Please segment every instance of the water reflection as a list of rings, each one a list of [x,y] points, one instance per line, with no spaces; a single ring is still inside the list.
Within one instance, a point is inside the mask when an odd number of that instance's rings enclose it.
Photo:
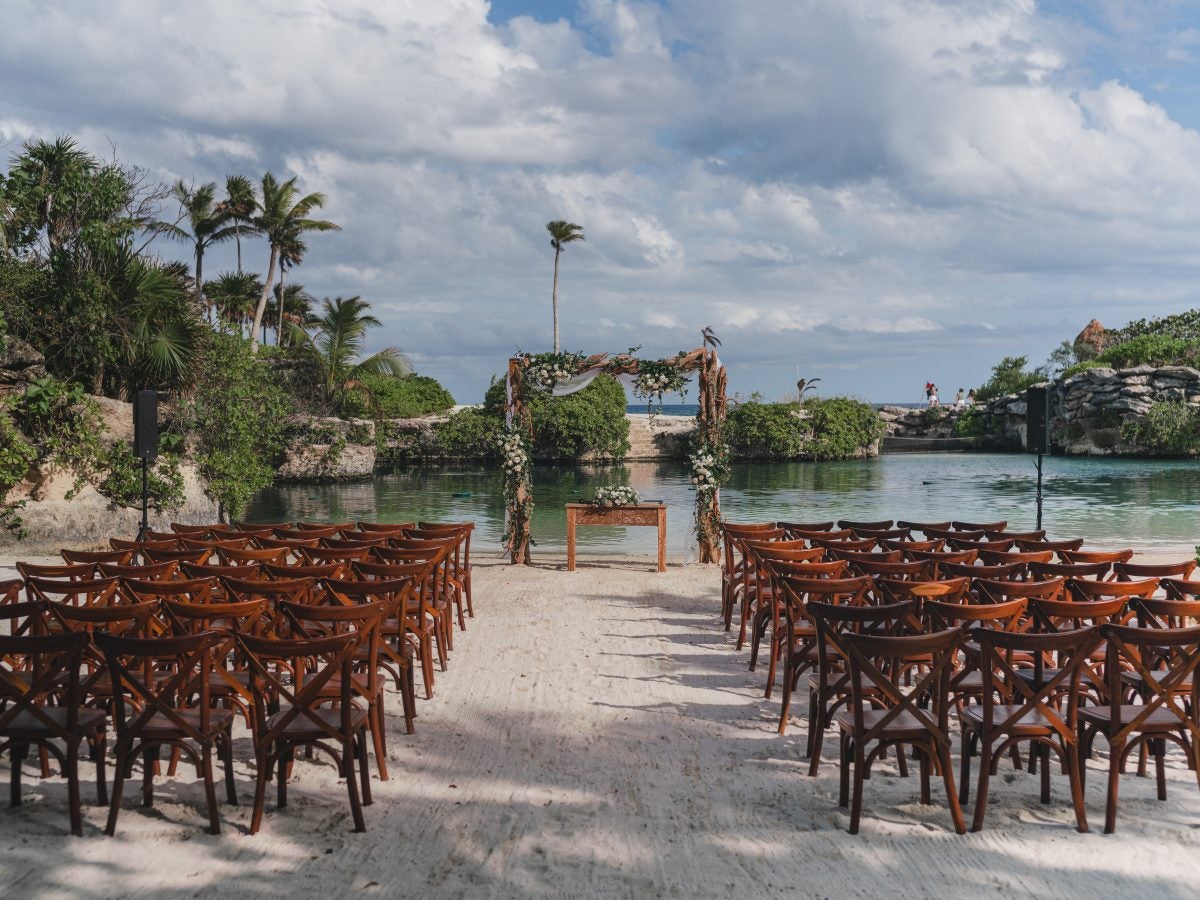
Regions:
[[[721,498],[725,516],[734,521],[906,518],[931,520],[957,518],[977,520],[1008,519],[1013,529],[1031,529],[1034,524],[1034,459],[1015,454],[899,454],[868,460],[827,463],[737,463]],[[1183,550],[1200,541],[1200,466],[1192,462],[1049,458],[1045,465],[1045,525],[1054,536],[1085,535],[1097,542],[1147,548],[1171,544]],[[503,532],[502,484],[498,472],[463,467],[404,471],[379,476],[369,482],[339,485],[280,485],[264,491],[255,500],[248,517],[261,522],[289,519],[406,521],[417,519],[472,520],[478,522],[480,546],[498,546]],[[694,496],[684,464],[673,462],[632,462],[613,466],[538,466],[534,474],[535,497],[533,538],[541,548],[561,551],[565,546],[565,503],[586,501],[599,485],[630,484],[645,498],[668,502],[668,550],[674,557],[695,558],[690,529]],[[579,552],[653,553],[654,529],[588,528],[580,530]]]

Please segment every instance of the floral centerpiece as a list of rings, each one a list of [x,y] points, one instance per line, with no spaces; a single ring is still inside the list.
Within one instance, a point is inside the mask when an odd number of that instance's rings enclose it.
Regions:
[[[578,374],[586,361],[582,353],[545,353],[532,356],[524,371],[524,377],[527,383],[543,391],[551,391],[557,384]]]
[[[633,392],[635,396],[647,400],[647,412],[652,417],[656,414],[653,402],[657,399],[658,408],[661,412],[663,393],[679,393],[682,397],[686,397],[687,381],[682,371],[673,363],[669,361],[638,360],[638,372],[634,377]]]
[[[640,496],[636,490],[628,486],[610,486],[598,488],[591,502],[595,507],[608,509],[640,504]]]

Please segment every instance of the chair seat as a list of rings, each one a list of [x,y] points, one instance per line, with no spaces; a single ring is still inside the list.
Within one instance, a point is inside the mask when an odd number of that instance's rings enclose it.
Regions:
[[[1137,672],[1126,671],[1121,673],[1121,679],[1123,683],[1134,687],[1141,688],[1145,683],[1143,676]],[[1193,683],[1191,678],[1186,678],[1174,688],[1173,693],[1190,693]],[[1160,679],[1166,676],[1166,670],[1153,673],[1156,677]]]
[[[1043,668],[1040,681],[1036,676],[1034,668],[1022,668],[1016,670],[1017,676],[1029,686],[1037,689],[1053,680],[1062,670],[1058,668]],[[1080,672],[1080,682],[1091,687],[1102,687],[1102,682],[1098,681],[1089,670],[1085,668]],[[1069,687],[1069,681],[1064,681],[1060,687],[1065,693]]]
[[[288,741],[321,740],[330,739],[330,733],[317,726],[308,715],[300,714],[287,723],[283,729],[282,738]],[[339,709],[320,708],[311,711],[315,718],[327,724],[335,733],[341,729],[341,713]],[[367,726],[367,711],[355,706],[350,715],[352,729],[356,731]],[[273,714],[267,721],[268,730],[274,727],[287,712]]]
[[[1160,707],[1153,710],[1139,728],[1140,732],[1172,732],[1184,727],[1179,718],[1168,709]],[[1112,728],[1111,709],[1108,705],[1081,707],[1079,711],[1080,719],[1106,730]],[[1140,705],[1123,705],[1119,707],[1121,723],[1128,724],[1146,708]]]
[[[923,723],[910,712],[906,710],[901,712],[885,725],[878,738],[884,740],[923,740],[930,737],[931,732]],[[864,729],[871,731],[885,716],[889,715],[890,710],[865,710],[863,714]],[[854,716],[849,712],[843,712],[835,718],[840,730],[853,733],[855,729]]]
[[[1005,729],[1005,733],[1014,736],[1038,736],[1057,733],[1045,715],[1036,709],[1027,709],[1019,721]],[[965,729],[981,730],[983,725],[983,706],[967,706],[960,711],[960,722]],[[1002,705],[998,704],[993,706],[993,726],[997,726],[1022,709],[1022,705]]]
[[[171,739],[189,737],[175,721],[162,713],[155,713],[139,732],[139,739]],[[209,721],[209,734],[216,734],[231,728],[234,716],[231,711],[223,709],[212,709],[208,711]],[[197,730],[201,729],[201,709],[183,709],[176,711],[180,719]]]
[[[28,710],[22,710],[9,722],[0,733],[4,738],[33,740],[57,736],[58,732],[45,725]],[[76,733],[82,735],[90,734],[105,729],[106,713],[100,710],[80,709],[78,716],[78,729]],[[68,718],[68,709],[61,707],[53,707],[39,706],[39,711],[62,729],[66,730]]]

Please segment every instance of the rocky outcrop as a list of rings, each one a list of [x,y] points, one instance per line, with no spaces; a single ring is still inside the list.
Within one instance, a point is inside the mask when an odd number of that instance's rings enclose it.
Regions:
[[[370,478],[374,475],[376,458],[375,423],[369,420],[307,417],[299,416],[289,420],[290,440],[278,473],[279,481],[308,482],[344,481]]]
[[[106,545],[109,537],[135,537],[140,523],[141,509],[115,506],[90,485],[85,485],[75,494],[75,475],[67,470],[46,473],[15,488],[8,496],[8,500],[25,501],[25,506],[19,512],[28,536],[19,543],[9,534],[0,531],[0,548],[18,549],[24,555],[35,555],[42,551],[55,552],[62,547],[94,546]],[[218,505],[205,494],[205,483],[191,464],[186,463],[180,466],[184,481],[184,501],[181,508],[158,514],[151,510],[149,517],[150,527],[156,530],[169,530],[170,523],[211,523],[218,519]]]
[[[1081,349],[1085,348],[1090,351],[1093,356],[1099,353],[1104,349],[1106,330],[1098,320],[1092,319],[1076,337],[1073,344],[1077,352]]]
[[[47,377],[43,356],[29,344],[19,339],[10,337],[5,340],[0,338],[0,396],[22,391],[30,384],[39,379]]]
[[[1127,425],[1142,420],[1156,403],[1174,401],[1200,408],[1200,371],[1191,367],[1175,366],[1163,367],[1140,366],[1121,370],[1098,367],[1085,370],[1052,386],[1051,441],[1069,455],[1147,455],[1146,449],[1133,442]]]
[[[994,434],[988,427],[992,411],[990,405],[961,410],[951,407],[909,408],[884,405],[877,413],[886,428],[881,450],[887,453],[1019,448],[1023,434],[1012,433],[1007,426],[1007,415],[997,416]]]

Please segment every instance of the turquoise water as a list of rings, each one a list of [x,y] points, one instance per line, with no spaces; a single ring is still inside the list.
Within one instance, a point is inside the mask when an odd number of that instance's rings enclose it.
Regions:
[[[876,459],[829,463],[744,463],[735,465],[730,482],[722,491],[722,509],[730,521],[906,518],[916,520],[1008,520],[1012,530],[1031,530],[1035,521],[1035,459],[1025,454],[889,454]],[[1044,526],[1053,538],[1083,536],[1097,546],[1129,546],[1144,550],[1167,550],[1191,556],[1193,544],[1200,543],[1200,464],[1194,462],[1053,458],[1045,459]],[[417,519],[470,520],[477,522],[479,547],[498,547],[503,530],[502,482],[495,471],[468,467],[414,470],[378,476],[369,482],[332,485],[279,485],[258,494],[247,517],[253,521],[306,520],[346,521],[351,520],[405,521]],[[588,501],[597,486],[630,483],[645,500],[664,500],[668,505],[668,552],[684,560],[695,557],[691,521],[694,498],[684,465],[677,462],[639,462],[610,466],[540,466],[535,469],[534,539],[540,548],[560,552],[565,549],[565,503]],[[654,528],[587,528],[579,531],[579,553],[646,554],[655,552]]]

